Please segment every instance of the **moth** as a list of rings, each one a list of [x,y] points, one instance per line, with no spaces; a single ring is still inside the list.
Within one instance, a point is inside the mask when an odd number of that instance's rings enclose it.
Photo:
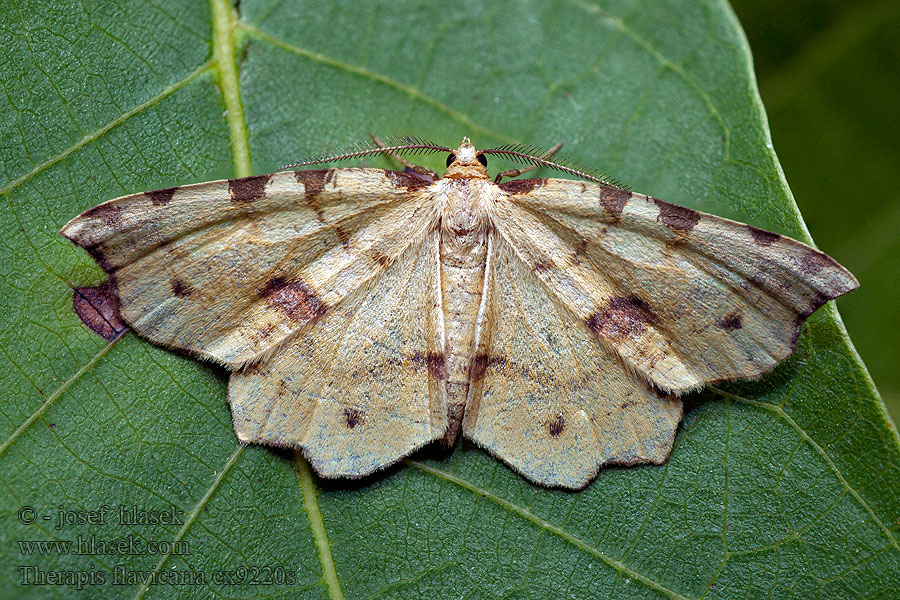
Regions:
[[[586,485],[603,465],[661,464],[667,459],[683,409],[679,396],[715,381],[760,377],[795,350],[803,321],[824,303],[859,286],[852,274],[824,253],[781,235],[635,193],[524,147],[512,146],[478,151],[467,138],[454,150],[415,138],[303,163],[298,166],[381,153],[432,151],[449,153],[443,176],[409,164],[406,172],[368,168],[299,169],[127,195],[87,210],[65,226],[60,233],[86,250],[108,274],[121,302],[121,316],[142,338],[219,363],[231,371],[227,392],[237,436],[241,441],[299,449],[320,475],[358,478],[383,468],[433,441],[452,446],[461,433],[537,484],[577,489]],[[530,167],[503,171],[492,182],[485,165],[490,154],[521,160]],[[582,177],[512,179],[539,164]]]

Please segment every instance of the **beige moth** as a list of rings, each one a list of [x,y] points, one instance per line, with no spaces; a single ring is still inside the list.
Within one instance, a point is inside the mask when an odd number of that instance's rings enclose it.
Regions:
[[[125,322],[148,341],[217,362],[231,371],[227,390],[237,437],[244,442],[300,449],[319,475],[357,478],[386,467],[432,441],[452,445],[461,433],[537,484],[577,489],[586,485],[603,465],[659,464],[667,460],[682,413],[680,395],[715,381],[760,377],[794,351],[803,321],[824,303],[857,287],[855,278],[829,256],[791,238],[635,193],[520,146],[477,151],[467,138],[454,150],[413,138],[290,166],[291,170],[128,195],[96,206],[71,220],[60,232],[88,252],[108,274]],[[405,151],[447,151],[447,168],[442,177],[410,164],[406,172],[367,168],[293,169],[331,160]],[[510,179],[528,169],[504,171],[492,181],[485,166],[491,153],[581,176],[581,180],[550,178]]]

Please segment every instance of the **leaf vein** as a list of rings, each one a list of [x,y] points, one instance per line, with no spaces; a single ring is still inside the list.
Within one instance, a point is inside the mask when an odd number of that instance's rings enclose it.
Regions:
[[[739,396],[712,386],[709,388],[722,397],[772,411],[787,422],[823,459],[835,474],[843,486],[858,502],[882,530],[894,548],[900,550],[900,546],[892,532],[875,513],[871,506],[860,495],[856,489],[852,487],[826,451],[780,406]]]
[[[50,394],[44,402],[0,445],[0,456],[2,456],[12,443],[33,423],[42,416],[49,406],[53,404],[71,385],[94,366],[116,343],[123,336],[119,336],[104,346],[100,351]]]
[[[0,194],[5,194],[27,182],[40,173],[52,166],[64,160],[73,153],[98,139],[108,132],[144,110],[155,105],[173,93],[192,82],[205,72],[211,68],[212,62],[206,62],[183,79],[168,86],[157,94],[130,109],[115,119],[110,121],[59,153],[49,158],[37,165],[27,172],[17,177],[0,187]]]
[[[343,62],[338,60],[288,43],[262,31],[247,23],[241,22],[237,26],[248,34],[275,47],[308,59],[314,62],[366,78],[401,92],[409,97],[427,104],[468,128],[470,131],[493,137],[508,143],[515,143],[517,140],[499,132],[490,129],[471,120],[468,116],[429,96],[414,87],[362,67]]]
[[[730,137],[731,131],[709,94],[698,84],[696,80],[687,73],[682,66],[668,59],[638,33],[626,25],[623,19],[614,16],[604,11],[597,6],[583,0],[568,0],[573,4],[581,7],[585,10],[595,14],[610,24],[616,29],[636,43],[664,68],[669,69],[690,86],[707,107],[707,109],[719,124],[723,131],[726,160],[730,155]]]
[[[297,452],[294,458],[295,469],[302,489],[305,507],[318,552],[324,579],[330,597],[336,600],[344,600],[344,595],[336,571],[324,522],[318,503],[314,481],[309,467],[301,453]]]
[[[171,555],[173,550],[183,538],[187,531],[196,520],[198,516],[214,493],[219,487],[230,469],[247,446],[243,444],[239,444],[229,457],[222,468],[216,475],[206,492],[197,502],[182,526],[173,538],[169,548],[160,558],[156,565],[134,596],[134,600],[138,600],[143,597],[156,577]]]
[[[407,460],[406,463],[434,476],[443,479],[490,500],[529,521],[541,528],[549,531],[577,548],[598,558],[618,572],[639,581],[650,588],[676,600],[690,600],[689,598],[632,569],[622,562],[604,553],[571,533],[516,504],[451,473],[437,469],[417,461]]]

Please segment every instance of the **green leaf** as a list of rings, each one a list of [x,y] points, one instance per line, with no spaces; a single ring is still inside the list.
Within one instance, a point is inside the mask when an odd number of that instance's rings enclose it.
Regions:
[[[122,194],[242,173],[271,171],[282,164],[377,133],[421,135],[451,146],[466,134],[482,146],[513,141],[549,145],[562,140],[566,155],[610,173],[642,192],[809,240],[772,148],[741,29],[726,3],[713,0],[472,3],[242,1],[238,18],[222,3],[147,2],[4,3],[0,11],[0,175],[2,266],[0,282],[0,357],[4,400],[0,414],[1,592],[20,597],[222,597],[571,598],[895,597],[900,586],[898,437],[832,306],[812,316],[796,355],[759,382],[729,385],[694,395],[671,457],[665,466],[605,470],[585,492],[569,493],[535,487],[483,452],[464,443],[445,455],[426,453],[361,483],[322,482],[290,454],[236,443],[225,398],[226,372],[152,346],[131,334],[109,344],[89,332],[71,311],[72,287],[101,282],[102,274],[87,255],[56,234],[64,222],[90,206]],[[119,524],[115,511],[119,505],[143,510],[176,508],[177,524]],[[74,549],[33,547],[32,540],[77,541],[126,541],[118,554],[76,554]],[[106,523],[78,523],[55,530],[57,511],[98,511],[109,505]],[[153,574],[156,581],[114,586],[122,573],[138,579]]]

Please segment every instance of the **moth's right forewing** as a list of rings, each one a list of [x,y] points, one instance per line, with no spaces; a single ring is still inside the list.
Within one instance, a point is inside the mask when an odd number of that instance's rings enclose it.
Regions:
[[[529,186],[512,187],[505,200],[496,202],[497,228],[547,290],[595,333],[597,341],[619,355],[630,366],[663,390],[682,392],[719,380],[760,376],[793,351],[802,322],[823,303],[858,286],[852,275],[828,256],[797,241],[736,222],[614,188],[569,180],[551,179]]]
[[[123,197],[90,209],[66,225],[61,233],[89,251],[117,284],[125,320],[143,336],[159,344],[211,358],[233,369],[255,360],[341,302],[344,297],[372,279],[411,244],[421,239],[435,217],[426,183],[411,176],[374,169],[333,169],[289,172],[193,185]]]

